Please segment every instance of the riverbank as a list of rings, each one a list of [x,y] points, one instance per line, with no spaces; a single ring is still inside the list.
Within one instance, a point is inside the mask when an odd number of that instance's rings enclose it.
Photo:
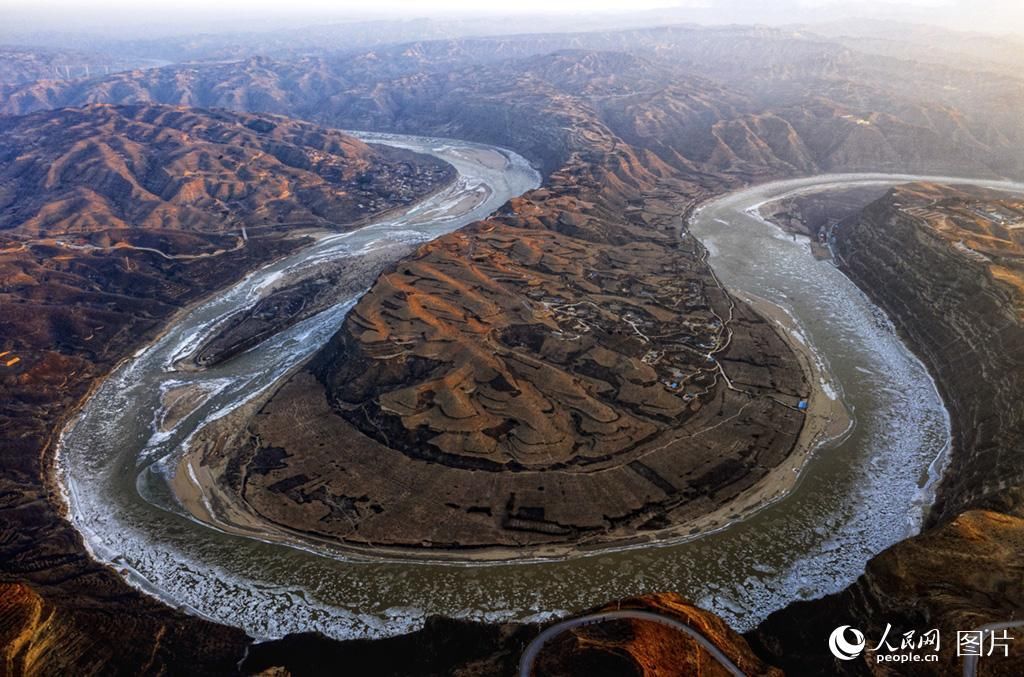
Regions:
[[[155,330],[151,341],[134,348],[105,378],[97,381],[73,421],[64,430],[55,478],[55,492],[63,496],[67,517],[87,543],[82,558],[91,556],[95,566],[128,582],[151,602],[157,597],[170,607],[248,629],[251,636],[280,636],[238,619],[254,609],[251,594],[243,605],[230,594],[224,602],[234,610],[228,616],[208,608],[197,587],[207,583],[219,588],[232,579],[221,569],[198,581],[190,567],[187,581],[173,576],[178,568],[192,563],[202,572],[204,560],[188,553],[193,544],[219,540],[206,525],[168,550],[160,539],[152,540],[148,530],[175,523],[173,534],[196,530],[162,497],[157,464],[183,440],[185,423],[213,416],[230,396],[280,372],[283,350],[324,342],[339,319],[334,309],[325,310],[324,316],[300,321],[251,351],[241,353],[217,370],[181,371],[174,365],[215,327],[219,319],[252,302],[252,292],[277,279],[297,262],[316,258],[331,259],[356,253],[367,259],[396,255],[412,242],[424,240],[484,218],[510,199],[538,185],[541,179],[525,159],[505,149],[434,139],[395,137],[394,142],[451,161],[463,176],[454,185],[432,193],[415,206],[346,233],[328,235],[322,228],[301,230],[301,236],[314,235],[310,245],[259,266],[234,285],[175,310],[169,323]],[[309,618],[303,627],[321,627]],[[329,611],[321,617],[321,624],[334,615]],[[124,468],[136,468],[138,473],[124,472]],[[275,615],[259,615],[266,622]],[[468,147],[474,152],[458,154]]]
[[[665,546],[696,539],[724,529],[785,498],[800,480],[801,472],[809,459],[818,451],[841,440],[853,423],[820,356],[816,354],[794,317],[786,310],[754,295],[740,294],[738,298],[751,306],[768,321],[793,352],[811,388],[800,433],[787,457],[749,488],[700,515],[668,527],[622,538],[584,539],[574,543],[533,546],[444,549],[438,548],[367,547],[334,541],[289,528],[258,514],[243,500],[238,499],[239,488],[226,479],[230,468],[236,468],[233,451],[251,444],[244,426],[273,396],[277,386],[269,386],[260,395],[199,431],[177,465],[171,483],[178,502],[196,518],[231,533],[306,549],[311,548],[330,556],[432,562],[499,564],[512,561],[561,560],[644,547]],[[310,392],[311,400],[298,404],[302,411],[317,410],[321,396]]]
[[[0,612],[0,645],[6,644],[0,671],[55,674],[181,671],[228,674],[250,639],[239,629],[197,619],[126,584],[122,572],[134,564],[112,556],[82,523],[76,490],[68,487],[68,475],[83,479],[96,464],[94,450],[133,443],[131,435],[92,436],[80,449],[63,446],[89,415],[95,397],[108,397],[112,380],[191,309],[202,306],[212,293],[238,285],[248,274],[294,252],[302,243],[276,221],[291,218],[326,223],[325,213],[338,222],[413,201],[443,181],[449,172],[434,158],[414,159],[409,153],[373,152],[354,140],[295,121],[244,114],[144,105],[127,107],[95,106],[11,120],[5,127],[5,148],[24,162],[23,180],[8,186],[17,208],[5,212],[5,238],[37,238],[39,213],[45,215],[45,238],[31,248],[7,248],[2,255],[4,338],[2,383],[0,488],[5,536],[0,544],[0,575],[12,590],[26,590],[24,613]],[[70,173],[60,182],[44,182],[45,168],[61,166],[70,157],[96,171]],[[152,167],[160,167],[159,190],[143,195],[124,186],[150,185]],[[130,475],[136,463],[118,458],[109,473]],[[147,410],[124,410],[146,427],[154,423]],[[317,156],[319,163],[284,164],[279,157]],[[109,149],[129,142],[131,161],[123,161]],[[101,502],[99,515],[105,519],[118,511],[113,502]],[[275,228],[246,233],[245,224],[273,223]],[[65,468],[70,453],[81,463],[72,474]],[[218,178],[209,183],[195,177],[197,170]],[[229,127],[231,140],[213,138]],[[71,192],[83,197],[68,203]]]
[[[1021,401],[1020,360],[1024,322],[1019,313],[1021,293],[1016,285],[1003,283],[987,269],[996,260],[1000,266],[1021,265],[1020,249],[1005,230],[986,231],[985,211],[997,208],[1019,209],[1024,185],[1003,184],[999,187],[1014,194],[991,195],[975,187],[990,182],[958,180],[939,185],[934,179],[927,185],[905,185],[870,203],[837,230],[833,247],[842,270],[889,315],[903,340],[927,366],[949,409],[953,434],[951,451],[922,531],[873,556],[856,582],[834,594],[788,606],[772,615],[747,637],[761,654],[793,673],[831,672],[835,663],[827,654],[814,649],[837,622],[850,623],[870,638],[881,636],[887,626],[922,631],[922,618],[943,637],[937,662],[915,674],[1022,674],[1024,656],[1019,642],[983,657],[961,656],[953,640],[959,633],[1004,630],[1017,638],[1020,621],[1024,523],[1020,518],[1024,497],[1020,457],[1022,412],[1011,404]],[[873,655],[849,663],[851,674],[873,664]],[[971,247],[985,250],[980,257]],[[980,246],[974,238],[986,237]]]
[[[853,415],[844,404],[839,391],[821,356],[817,353],[792,313],[779,305],[748,292],[732,291],[733,295],[749,305],[770,322],[793,351],[812,386],[805,413],[805,422],[798,441],[787,461],[774,469],[746,497],[739,509],[739,516],[744,517],[786,497],[797,484],[807,463],[816,453],[840,442],[854,426]]]
[[[790,477],[771,478],[777,483],[754,502],[762,507],[738,520],[727,510],[701,539],[683,533],[678,540],[654,543],[636,539],[615,550],[587,546],[568,558],[555,556],[524,566],[526,559],[509,566],[456,566],[450,561],[440,566],[387,553],[369,556],[350,550],[331,558],[310,553],[308,536],[274,533],[274,538],[294,538],[294,547],[277,547],[257,531],[238,530],[246,539],[167,517],[162,510],[137,500],[129,505],[134,524],[153,524],[151,537],[135,548],[138,537],[130,531],[110,541],[174,604],[188,604],[260,637],[313,629],[334,637],[373,637],[397,634],[419,627],[426,614],[442,614],[493,620],[530,618],[539,611],[583,609],[603,600],[660,589],[677,589],[743,630],[809,590],[828,590],[856,577],[868,555],[892,543],[886,526],[905,521],[913,488],[905,487],[906,467],[918,467],[909,454],[932,447],[915,432],[930,425],[915,407],[893,408],[888,395],[907,388],[919,375],[909,374],[891,335],[878,327],[856,293],[849,297],[845,280],[832,266],[822,270],[789,238],[744,221],[743,205],[738,214],[704,209],[699,232],[737,238],[742,256],[735,266],[727,256],[737,245],[718,241],[711,259],[717,270],[746,272],[759,263],[784,270],[787,282],[802,266],[812,266],[811,282],[797,280],[801,296],[781,297],[812,333],[831,367],[845,369],[846,396],[858,397],[856,411],[870,422],[837,441],[837,453],[820,454],[797,479],[791,465],[781,464]],[[228,362],[232,374],[243,368],[269,370],[282,342],[272,340],[272,345]],[[879,369],[879,383],[864,400],[864,388],[849,376],[855,365]],[[895,474],[864,466],[883,447],[897,463]],[[879,523],[859,517],[861,504],[877,515],[896,503],[898,515]],[[206,581],[212,578],[218,591],[226,584],[231,592],[218,594],[216,609],[206,602]],[[171,348],[161,348],[134,371],[144,375]],[[233,400],[221,398],[195,415],[204,420]],[[866,318],[837,333],[827,329],[851,316]],[[728,374],[741,385],[743,362],[734,362]],[[136,496],[134,477],[117,495]],[[786,501],[769,500],[790,483]],[[121,415],[111,412],[104,417],[106,425],[117,424]],[[835,519],[834,514],[853,515],[850,526]],[[779,245],[796,259],[776,258]],[[103,513],[102,532],[108,534],[109,509]],[[174,331],[178,337],[191,334],[191,324]],[[178,469],[180,482],[189,479],[187,466]],[[223,378],[223,368],[202,378]],[[316,550],[329,548],[328,543],[313,543]],[[736,225],[722,229],[719,218]],[[193,468],[202,482],[204,469]],[[849,494],[854,504],[839,503]],[[842,547],[830,545],[839,535]],[[893,444],[908,437],[905,447]],[[830,303],[824,312],[815,306]]]

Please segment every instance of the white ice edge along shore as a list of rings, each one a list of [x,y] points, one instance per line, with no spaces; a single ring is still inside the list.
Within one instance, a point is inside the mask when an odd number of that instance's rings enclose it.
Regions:
[[[454,184],[414,205],[402,213],[348,232],[321,236],[313,245],[283,260],[297,259],[294,263],[278,271],[266,274],[267,270],[280,265],[281,261],[270,262],[245,275],[241,281],[195,305],[191,312],[195,314],[218,304],[225,305],[235,297],[246,299],[234,312],[257,301],[262,291],[293,270],[309,265],[339,252],[316,252],[317,244],[337,243],[363,233],[380,230],[384,237],[365,243],[360,249],[343,253],[348,257],[371,251],[381,246],[380,240],[400,238],[413,243],[433,239],[462,225],[485,217],[521,191],[503,192],[500,202],[493,199],[495,191],[483,178],[466,176],[460,172]],[[85,548],[92,558],[115,567],[133,587],[172,606],[213,621],[226,622],[231,620],[204,611],[165,591],[159,584],[127,562],[117,549],[110,546],[86,516],[85,502],[66,459],[67,438],[80,425],[85,409],[84,405],[60,433],[55,457],[60,497],[70,520],[82,534]],[[144,358],[163,349],[167,354],[162,363],[168,375],[174,372],[173,364],[192,352],[223,322],[225,315],[219,314],[199,324],[168,349],[167,343],[175,339],[166,332],[119,363],[97,388],[90,399],[105,389],[130,384],[132,372]],[[511,171],[532,176],[519,187],[527,190],[540,184],[540,176],[523,157],[507,149],[453,140],[355,132],[366,141],[442,155],[446,153],[472,163],[460,149],[486,150],[500,154]],[[271,379],[245,396],[205,417],[187,437],[186,442],[205,425],[224,416],[271,387],[295,365],[279,366]],[[342,305],[323,311],[291,328],[315,332],[325,316],[334,315],[337,325],[358,298],[359,294]],[[328,616],[344,615],[349,622],[360,620],[365,627],[383,629],[380,619],[368,614],[361,619],[333,607],[312,605],[314,609]],[[395,226],[408,217],[427,219],[432,228],[425,233],[414,230],[396,230]],[[165,433],[156,431],[158,408],[151,421],[152,435],[142,451],[166,441],[176,430]],[[476,197],[470,209],[462,213],[450,213],[467,197]],[[166,465],[166,457],[143,460],[143,466]],[[327,631],[331,626],[310,621],[309,627]],[[284,634],[280,632],[252,633],[266,638]],[[216,529],[189,516],[190,520],[204,528]],[[299,363],[314,351],[314,347],[303,351]],[[325,332],[324,340],[336,331],[336,327]],[[404,622],[400,628],[391,627],[391,633],[407,628]],[[304,591],[296,590],[292,593],[305,598]],[[267,341],[280,340],[280,335]]]
[[[379,636],[409,630],[420,624],[427,611],[410,605],[389,609],[382,613],[360,614],[333,606],[317,603],[311,594],[300,587],[278,586],[273,591],[261,590],[264,594],[286,595],[297,600],[296,605],[288,609],[289,618],[282,618],[280,623],[265,622],[261,625],[254,625],[251,618],[240,619],[252,635],[270,637],[297,630],[317,629],[333,636],[345,637],[360,636]],[[228,613],[198,609],[181,597],[181,585],[169,585],[170,581],[164,581],[158,566],[153,581],[137,570],[130,578],[141,589],[179,607],[186,607],[193,613],[223,622],[235,619],[238,607],[231,608]],[[77,488],[65,481],[62,486],[72,517],[83,534],[90,552],[99,559],[118,566],[119,555],[104,546],[101,538],[81,514],[76,518],[75,513],[81,506],[81,499],[77,494]],[[523,606],[502,607],[464,608],[450,610],[451,615],[496,620],[529,617],[533,614],[559,614],[558,607],[538,608],[529,613]],[[231,578],[233,574],[207,563],[189,561],[189,557],[181,556],[185,567],[204,570],[209,574]],[[707,605],[728,617],[729,600],[708,599]],[[243,609],[257,615],[269,610],[266,598],[262,602],[255,597],[250,599],[253,609]],[[900,183],[916,177],[878,179],[879,175],[869,175],[881,183]],[[948,181],[959,183],[985,183],[955,178]],[[821,190],[821,182],[805,186],[809,190]],[[844,179],[855,180],[865,178],[857,175],[843,175]],[[249,590],[260,590],[261,586],[253,582],[257,587]],[[835,182],[835,176],[825,178]],[[244,586],[246,581],[236,581]],[[190,595],[195,598],[195,590]]]

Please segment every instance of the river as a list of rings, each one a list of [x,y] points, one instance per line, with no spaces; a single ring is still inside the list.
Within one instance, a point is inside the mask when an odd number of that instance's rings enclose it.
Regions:
[[[260,638],[313,629],[336,638],[377,637],[415,629],[431,613],[487,620],[541,620],[628,595],[673,589],[721,615],[739,629],[747,629],[788,602],[836,591],[855,579],[871,556],[918,530],[951,437],[948,416],[926,370],[904,345],[883,313],[831,263],[813,258],[806,238],[795,239],[747,212],[751,207],[791,192],[866,181],[890,185],[925,176],[839,175],[775,183],[733,193],[702,207],[691,220],[691,232],[708,246],[711,264],[726,286],[782,304],[799,322],[802,335],[829,370],[833,388],[854,416],[855,426],[842,441],[820,451],[807,463],[793,492],[744,520],[695,540],[600,553],[561,561],[474,564],[397,562],[332,556],[221,532],[186,515],[172,500],[165,480],[194,430],[275,383],[329,339],[356,298],[300,323],[225,364],[200,372],[176,372],[173,361],[190,351],[222,317],[254,302],[258,290],[288,271],[325,258],[385,251],[390,244],[425,241],[478,219],[538,184],[539,176],[516,154],[467,143],[410,137],[376,136],[366,139],[432,153],[453,163],[461,174],[457,185],[407,212],[350,233],[325,238],[312,247],[250,274],[244,281],[179,315],[159,340],[135,353],[109,376],[62,435],[57,461],[70,516],[94,556],[118,569],[133,584],[195,614],[237,626]],[[160,392],[188,383],[209,393],[204,402],[166,432],[159,432]]]

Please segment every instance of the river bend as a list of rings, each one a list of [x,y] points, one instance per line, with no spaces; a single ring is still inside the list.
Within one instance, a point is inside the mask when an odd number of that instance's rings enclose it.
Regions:
[[[173,502],[166,482],[184,444],[197,429],[273,385],[325,344],[357,297],[287,329],[237,358],[202,372],[176,371],[173,363],[196,346],[223,317],[254,302],[260,290],[291,270],[325,259],[379,253],[392,245],[426,241],[486,216],[510,198],[537,186],[540,178],[521,157],[506,151],[464,142],[366,134],[364,139],[430,153],[451,162],[460,171],[456,185],[405,212],[349,233],[326,237],[311,247],[253,273],[238,284],[179,315],[159,340],[135,353],[104,381],[62,435],[57,462],[71,518],[95,557],[116,567],[131,583],[193,613],[240,627],[258,638],[314,629],[336,638],[383,636],[412,630],[432,613],[489,620],[538,620],[590,607],[614,598],[654,591],[676,590],[744,630],[790,602],[839,590],[858,577],[870,557],[918,530],[950,441],[949,418],[928,372],[900,340],[885,315],[830,262],[814,259],[806,238],[794,238],[756,217],[755,206],[794,192],[867,183],[891,185],[919,179],[968,182],[1024,192],[1024,186],[957,179],[887,175],[832,175],[768,184],[732,193],[703,206],[691,218],[690,231],[709,248],[711,265],[727,287],[773,301],[791,314],[832,379],[821,385],[842,399],[856,422],[844,439],[821,450],[807,463],[793,492],[748,518],[697,539],[555,561],[470,565],[364,560],[324,554],[225,533],[189,518]],[[190,384],[207,393],[201,404],[165,432],[159,431],[161,392]]]

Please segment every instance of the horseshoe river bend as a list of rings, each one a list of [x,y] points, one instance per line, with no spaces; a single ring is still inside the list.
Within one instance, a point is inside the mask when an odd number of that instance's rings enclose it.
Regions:
[[[856,579],[872,555],[918,531],[950,442],[949,418],[928,372],[899,339],[887,317],[830,262],[812,257],[808,239],[787,234],[757,216],[757,206],[792,193],[861,184],[884,185],[943,178],[888,175],[831,175],[766,184],[728,194],[700,207],[690,219],[689,231],[707,247],[712,268],[730,291],[780,307],[790,336],[810,347],[828,380],[819,385],[829,397],[841,400],[853,421],[846,433],[824,444],[804,463],[794,487],[744,518],[693,538],[551,560],[498,563],[416,562],[367,558],[236,535],[196,520],[176,503],[168,481],[188,440],[198,430],[281,381],[328,340],[360,294],[289,327],[237,357],[201,371],[178,369],[178,359],[194,350],[224,318],[254,304],[260,292],[286,275],[323,261],[372,256],[380,267],[419,244],[486,216],[509,199],[537,186],[540,178],[524,159],[509,151],[457,141],[362,134],[365,140],[431,153],[454,164],[460,175],[455,184],[405,212],[347,233],[323,236],[309,247],[250,274],[238,284],[179,314],[158,339],[125,361],[97,389],[61,435],[57,467],[70,517],[95,557],[119,570],[130,582],[170,604],[264,638],[313,629],[335,638],[376,637],[411,631],[433,614],[489,620],[540,620],[584,609],[613,599],[646,592],[674,590],[720,615],[742,632],[790,602],[836,591]],[[168,423],[164,394],[185,385],[202,394],[196,405]]]

